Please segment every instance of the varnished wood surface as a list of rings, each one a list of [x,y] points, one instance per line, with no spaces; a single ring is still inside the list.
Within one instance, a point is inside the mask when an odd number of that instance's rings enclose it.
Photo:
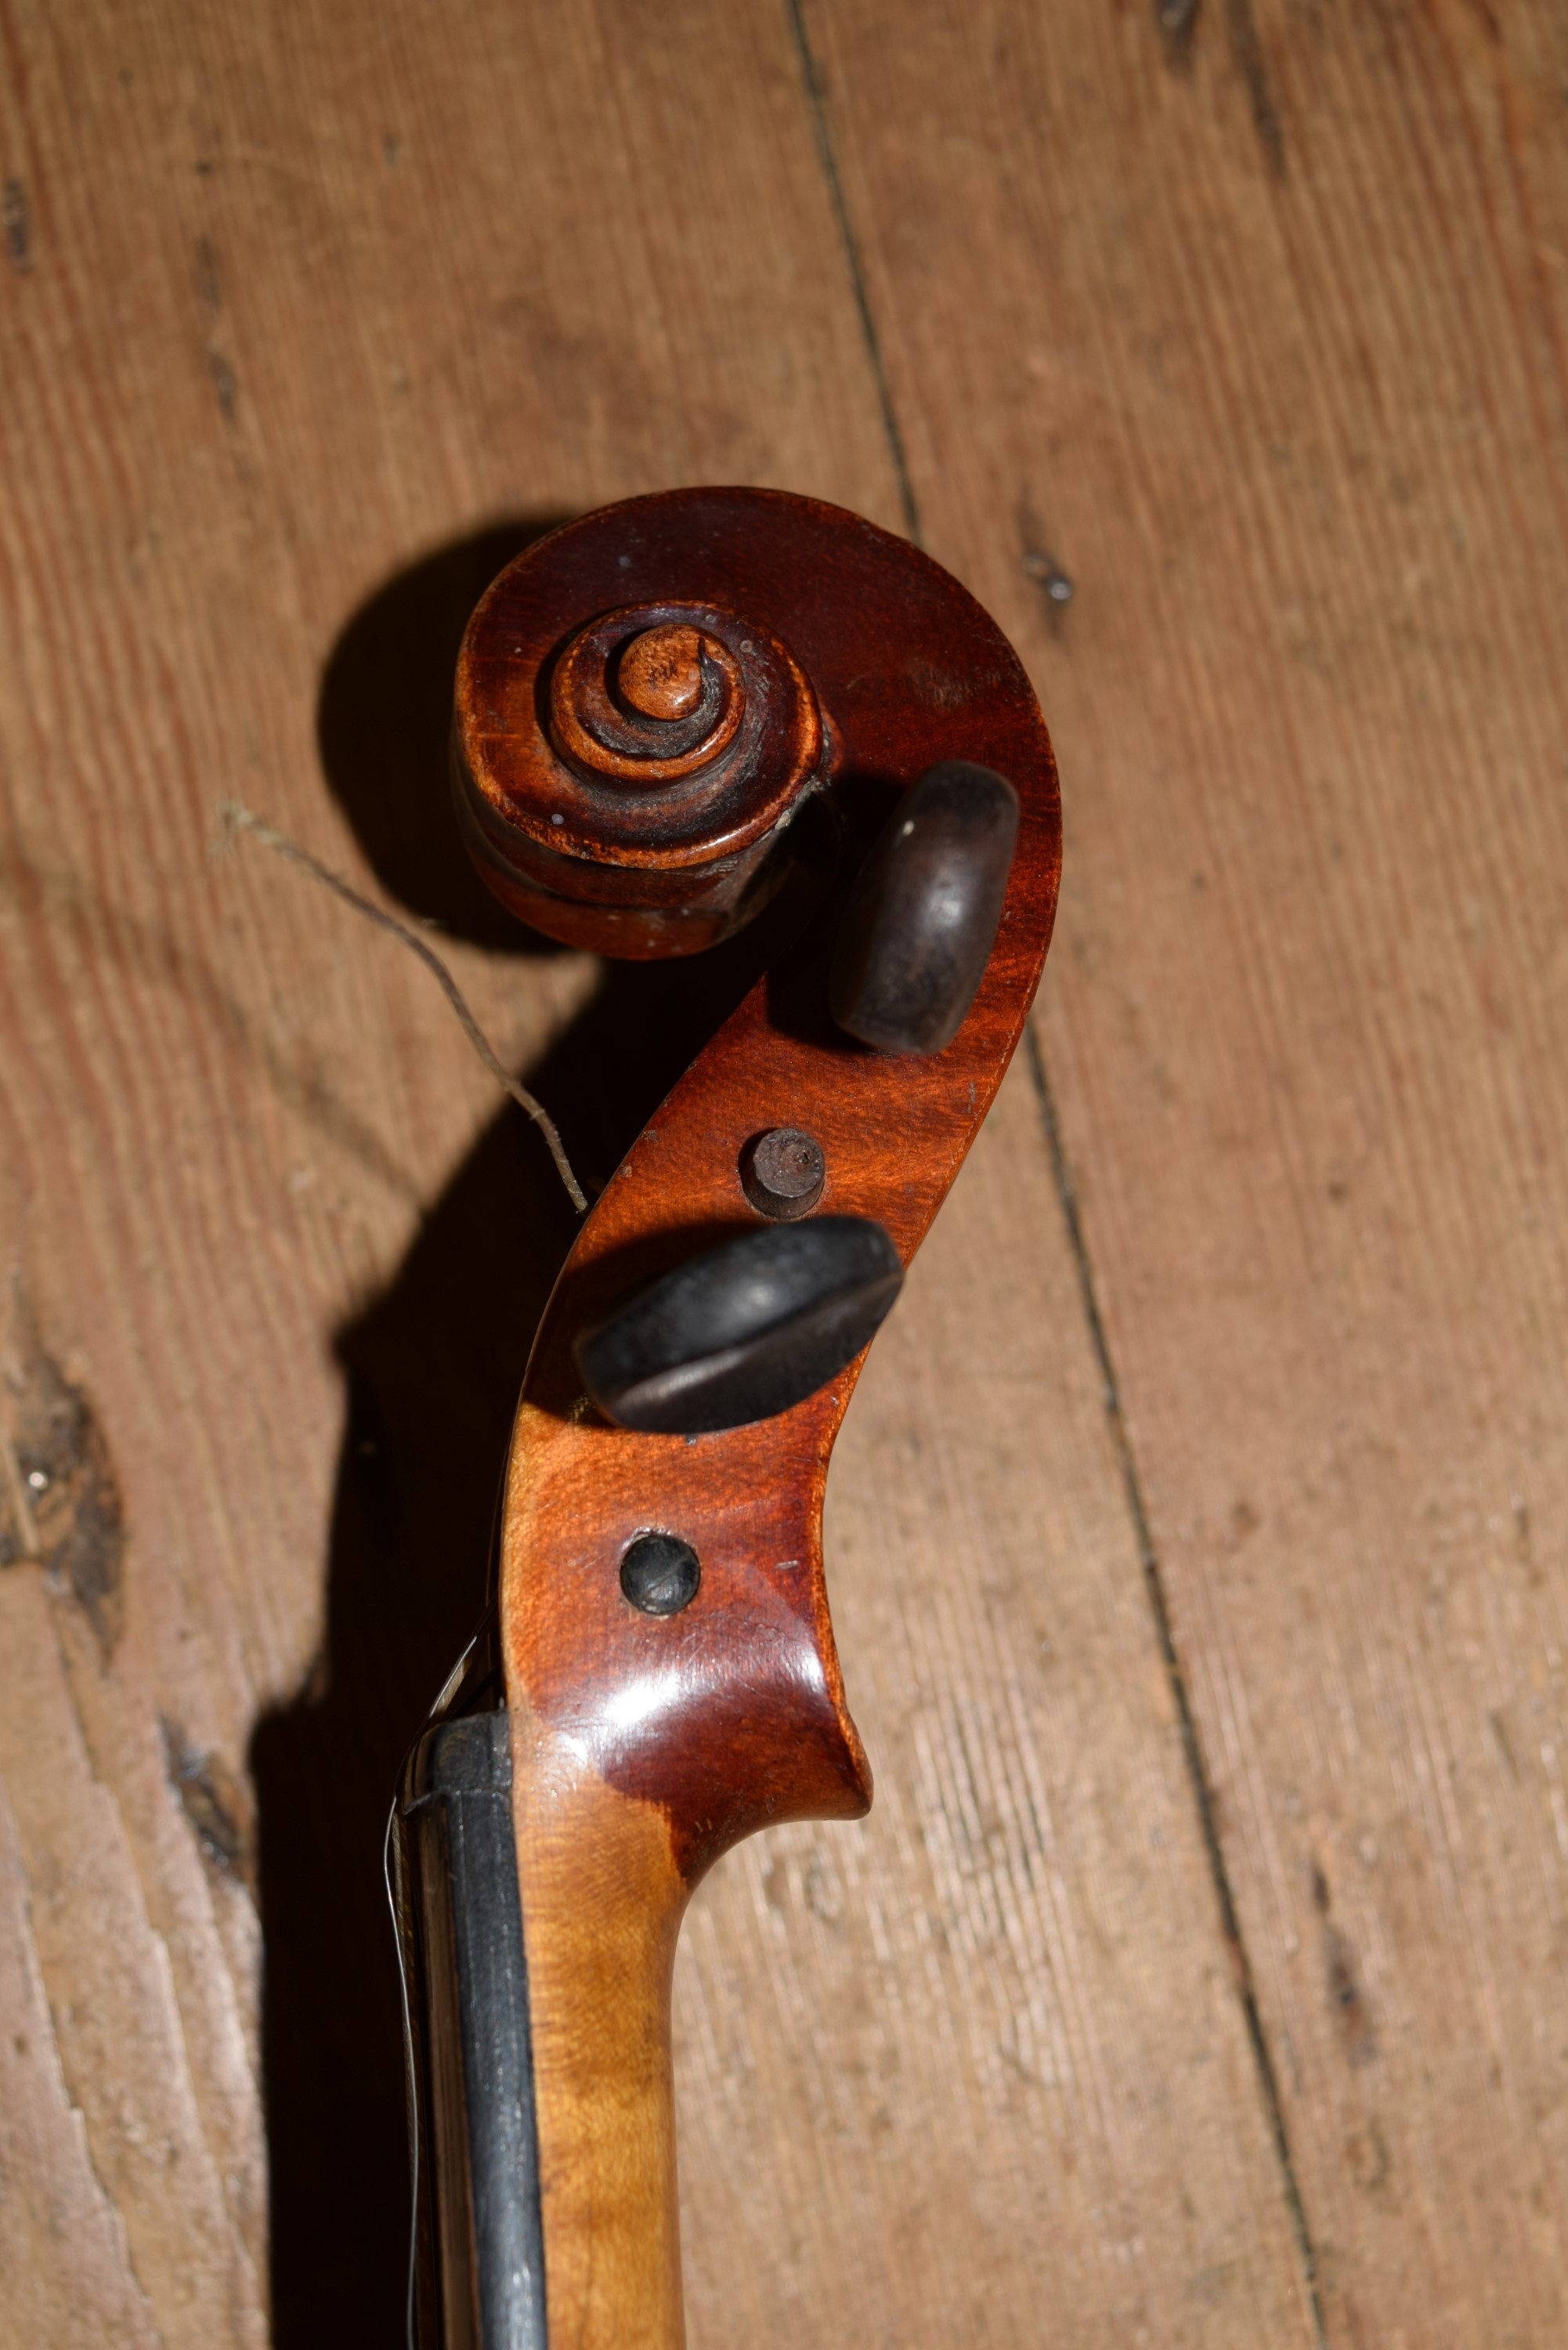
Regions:
[[[1563,1262],[1564,219],[1562,28],[1545,8],[1201,6],[1171,36],[1139,8],[678,7],[653,41],[630,6],[171,11],[0,17],[4,901],[7,1422],[52,1482],[1,1574],[0,2239],[7,2345],[393,2342],[403,2151],[378,1839],[401,1744],[466,1629],[525,1337],[567,1232],[547,1165],[467,1060],[423,974],[248,845],[211,859],[217,803],[236,795],[448,930],[463,984],[600,1176],[680,1055],[692,970],[654,989],[514,948],[447,852],[443,676],[464,605],[530,527],[632,491],[717,477],[802,488],[923,534],[1020,643],[1047,710],[1065,779],[1067,884],[1040,1034],[1078,1217],[1070,1224],[1027,1068],[1018,1066],[870,1363],[827,1497],[835,1625],[879,1797],[864,1826],[782,1829],[717,1869],[688,1917],[676,1993],[687,2282],[692,2340],[1282,2345],[1555,2345],[1563,2312]],[[1086,1267],[1121,1409],[1107,1419]]]
[[[616,587],[626,597],[710,603],[742,642],[765,630],[790,648],[832,750],[817,785],[850,839],[867,794],[909,808],[926,772],[959,749],[1011,777],[1019,823],[991,952],[960,1031],[941,1053],[872,1054],[832,1022],[829,977],[848,877],[800,901],[748,993],[635,1138],[577,1236],[545,1313],[528,1365],[507,1472],[499,1570],[499,1642],[514,1723],[514,1794],[532,2022],[548,2325],[584,2350],[680,2350],[669,2045],[672,1929],[691,1888],[742,1836],[794,1820],[857,1820],[869,1807],[872,1773],[848,1711],[830,1619],[820,1530],[829,1460],[859,1368],[853,1361],[793,1408],[763,1421],[683,1437],[608,1425],[585,1394],[573,1342],[649,1275],[760,1222],[742,1183],[748,1139],[794,1117],[823,1149],[826,1214],[873,1220],[909,1263],[986,1118],[1030,1013],[1050,938],[1060,880],[1061,798],[1047,733],[1016,655],[961,586],[898,536],[818,502],[734,490],[666,494],[591,515],[504,575],[486,612],[517,601],[548,613],[558,642]],[[699,1589],[679,1616],[654,1618],[628,1606],[618,1568],[628,1545],[649,1529],[677,1534],[701,1563]],[[514,710],[534,678],[499,662],[492,698]],[[524,755],[541,756],[529,692]]]
[[[670,2006],[678,1936],[689,1891],[667,1806],[613,1783],[583,1738],[554,1728],[515,1699],[512,1711],[518,1867],[528,1887],[525,1928],[548,2328],[587,2350],[680,2350],[685,2342]]]

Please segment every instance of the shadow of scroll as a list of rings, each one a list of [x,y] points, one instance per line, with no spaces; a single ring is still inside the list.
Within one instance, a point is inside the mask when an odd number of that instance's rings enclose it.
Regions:
[[[431,553],[385,585],[349,619],[334,646],[324,672],[317,710],[317,746],[327,783],[387,896],[456,937],[512,954],[559,952],[554,943],[522,925],[484,889],[461,846],[452,810],[447,765],[456,661],[467,619],[490,582],[519,554],[568,518],[554,515],[502,521]]]
[[[493,1503],[529,1342],[576,1223],[536,1131],[511,1107],[503,1109],[431,1210],[410,1251],[382,1295],[336,1336],[346,1390],[344,1435],[330,1523],[325,1642],[317,1669],[296,1700],[262,1721],[253,1741],[265,1968],[262,2047],[269,2156],[272,2294],[276,2350],[389,2350],[403,2341],[409,2195],[397,1963],[382,1878],[383,1830],[400,1763],[482,1609]],[[555,951],[493,904],[462,859],[449,806],[445,766],[452,665],[466,615],[493,575],[541,529],[521,523],[471,537],[421,562],[379,592],[347,627],[324,675],[318,733],[328,781],[389,897],[465,938],[525,956]],[[767,918],[753,933],[691,962],[606,967],[596,993],[527,1081],[546,1103],[584,1178],[602,1183],[671,1084],[749,984],[767,951]],[[468,1051],[454,1025],[450,1050]]]

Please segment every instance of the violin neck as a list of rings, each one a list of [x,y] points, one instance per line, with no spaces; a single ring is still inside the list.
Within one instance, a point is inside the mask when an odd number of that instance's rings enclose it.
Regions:
[[[410,2279],[410,2341],[417,2350],[547,2350],[552,2340],[597,2350],[679,2350],[683,2340],[670,2053],[670,1987],[677,1931],[686,1898],[661,1813],[610,1789],[546,1732],[528,1737],[514,1784],[511,1715],[499,1711],[448,1721],[427,1731],[410,1757],[395,1825],[399,1915],[409,2011],[416,2211]]]

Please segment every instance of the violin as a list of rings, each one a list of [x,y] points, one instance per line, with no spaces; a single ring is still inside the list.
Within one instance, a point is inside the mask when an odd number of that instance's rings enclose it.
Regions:
[[[586,516],[529,547],[489,588],[471,619],[459,660],[451,755],[456,819],[479,873],[513,912],[552,939],[630,961],[700,953],[751,926],[759,945],[755,979],[649,1122],[586,1216],[545,1312],[527,1366],[497,1509],[489,1609],[407,1762],[392,1812],[391,1880],[404,1977],[414,2210],[409,2312],[410,2350],[676,2350],[683,2340],[670,2050],[675,1939],[692,1887],[738,1839],[776,1822],[859,1818],[871,1803],[871,1771],[849,1713],[827,1606],[820,1524],[829,1456],[866,1351],[979,1128],[1022,1032],[1050,939],[1060,867],[1060,800],[1048,734],[1022,664],[996,625],[957,581],[915,546],[841,509],[779,492],[701,488],[633,499]]]

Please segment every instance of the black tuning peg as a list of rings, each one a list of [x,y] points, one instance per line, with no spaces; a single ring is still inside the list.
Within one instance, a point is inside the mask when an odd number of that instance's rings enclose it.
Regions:
[[[956,761],[935,764],[905,794],[860,868],[841,919],[830,982],[832,1016],[847,1033],[884,1052],[929,1054],[942,1049],[955,1036],[980,983],[999,928],[1019,821],[1018,796],[1010,784],[988,768]]]
[[[890,1235],[879,1222],[854,1215],[833,1215],[768,1227],[721,1244],[656,1279],[577,1337],[573,1351],[590,1399],[607,1418],[630,1430],[689,1435],[729,1429],[783,1413],[817,1390],[853,1360],[878,1328],[901,1285],[903,1267]]]

